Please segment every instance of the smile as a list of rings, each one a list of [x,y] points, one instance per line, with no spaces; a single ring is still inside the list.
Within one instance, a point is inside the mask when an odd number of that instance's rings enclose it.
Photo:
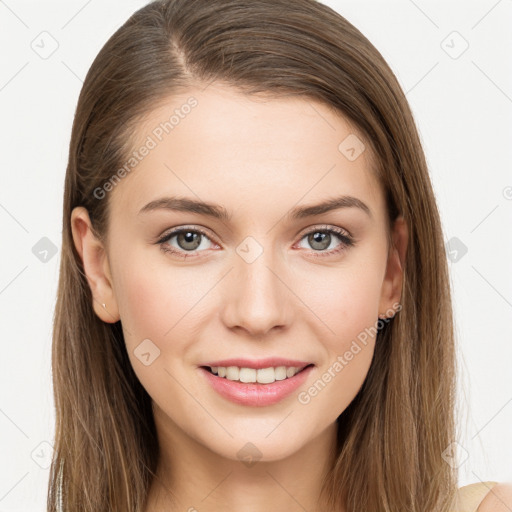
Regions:
[[[296,374],[303,370],[306,367],[283,366],[262,368],[258,369],[246,367],[229,366],[227,367],[217,366],[219,367],[210,367],[211,372],[219,377],[225,378],[232,381],[239,381],[245,383],[256,383],[267,384],[293,377]]]
[[[311,364],[304,367],[271,367],[258,369],[232,366],[228,367],[214,367],[202,366],[198,368],[210,386],[223,397],[237,404],[249,406],[269,406],[279,402],[292,393],[303,384],[315,366]],[[268,382],[260,382],[262,380]]]

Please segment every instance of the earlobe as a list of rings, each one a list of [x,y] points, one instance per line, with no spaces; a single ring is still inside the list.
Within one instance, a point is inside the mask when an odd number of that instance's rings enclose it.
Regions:
[[[106,251],[102,243],[94,235],[88,212],[84,207],[77,207],[73,209],[71,216],[71,227],[75,247],[82,261],[85,273],[92,295],[93,301],[92,306],[97,316],[106,323],[116,323],[120,318],[117,303],[114,292],[109,263]]]
[[[408,228],[404,217],[400,215],[395,220],[392,227],[392,246],[390,247],[384,281],[382,287],[381,300],[379,306],[379,317],[383,318],[395,316],[390,312],[395,311],[394,304],[400,303],[402,290],[403,275],[408,242]]]

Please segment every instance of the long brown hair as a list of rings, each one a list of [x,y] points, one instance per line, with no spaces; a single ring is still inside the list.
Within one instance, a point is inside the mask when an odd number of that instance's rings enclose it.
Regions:
[[[97,237],[105,240],[108,226],[108,196],[99,200],[97,190],[123,165],[133,148],[131,134],[144,115],[171,95],[216,80],[248,94],[264,93],[277,97],[294,95],[320,101],[342,115],[362,132],[375,158],[374,171],[386,194],[390,221],[403,214],[409,230],[400,312],[379,331],[369,373],[357,396],[339,417],[335,463],[322,488],[333,511],[343,503],[349,512],[372,511],[447,512],[456,490],[456,470],[443,459],[443,452],[455,439],[455,347],[449,279],[440,219],[415,121],[399,83],[384,59],[366,37],[339,14],[315,0],[165,0],[152,2],[134,13],[110,38],[95,59],[84,81],[74,118],[64,192],[61,267],[54,323],[52,359],[56,428],[48,494],[48,512],[136,512],[144,510],[148,491],[158,463],[158,445],[150,398],[133,371],[126,350],[120,323],[106,324],[93,313],[92,296],[80,258],[73,243],[70,219],[73,207],[84,206],[88,211]]]

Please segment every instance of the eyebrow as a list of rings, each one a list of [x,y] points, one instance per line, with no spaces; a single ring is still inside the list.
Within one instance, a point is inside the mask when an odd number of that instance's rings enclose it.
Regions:
[[[229,222],[233,216],[225,208],[219,205],[198,200],[180,197],[164,197],[152,201],[145,205],[139,212],[139,214],[162,209],[174,211],[178,211],[194,213],[204,215],[224,221]],[[363,210],[371,219],[372,213],[369,207],[361,200],[352,196],[346,195],[329,199],[318,204],[295,207],[289,211],[286,217],[291,220],[315,216],[329,212],[333,210],[344,208],[357,208]]]

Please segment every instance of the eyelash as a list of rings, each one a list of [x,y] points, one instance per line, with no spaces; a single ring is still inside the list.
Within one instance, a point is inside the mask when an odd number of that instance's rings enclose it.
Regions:
[[[320,226],[322,227],[317,227],[305,233],[301,236],[300,240],[311,234],[319,232],[333,234],[337,236],[342,242],[338,248],[326,252],[313,250],[313,257],[325,257],[340,253],[355,245],[354,239],[343,230],[335,227]],[[171,253],[181,258],[185,259],[188,257],[197,257],[193,251],[188,252],[182,250],[178,250],[166,244],[171,238],[184,232],[189,232],[198,233],[210,240],[210,238],[206,232],[198,228],[187,227],[185,226],[176,229],[166,234],[156,242],[164,253]]]

